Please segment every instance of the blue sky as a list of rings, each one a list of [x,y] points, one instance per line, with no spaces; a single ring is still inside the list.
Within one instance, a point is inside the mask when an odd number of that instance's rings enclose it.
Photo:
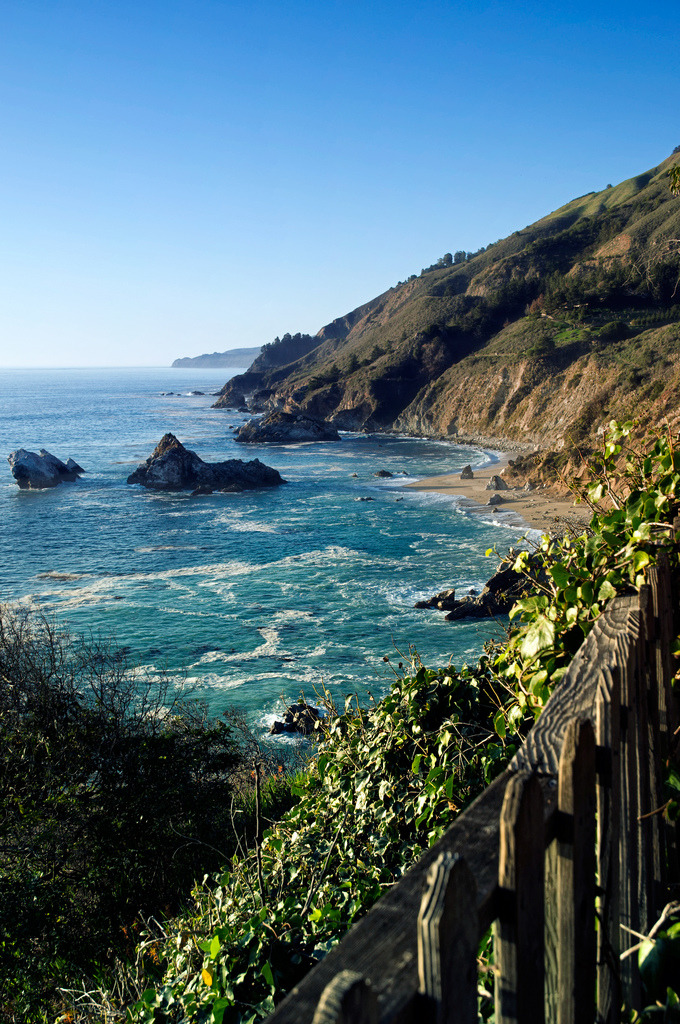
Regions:
[[[191,0],[0,0],[0,366],[166,365],[179,356],[259,344],[287,331],[312,332],[450,251],[475,249],[531,222],[577,195],[615,183],[657,164],[680,142],[678,95],[680,12],[676,4],[491,0],[407,3]]]

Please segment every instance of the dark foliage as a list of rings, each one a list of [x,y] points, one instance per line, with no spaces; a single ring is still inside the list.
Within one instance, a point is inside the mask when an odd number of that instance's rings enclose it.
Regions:
[[[0,933],[0,1020],[29,1020],[35,1005],[74,970],[81,975],[125,948],[125,930],[139,913],[170,911],[196,878],[225,860],[224,844],[233,777],[239,756],[227,724],[207,719],[203,707],[184,698],[164,677],[156,678],[130,668],[110,645],[72,637],[39,613],[16,613],[0,606]]]

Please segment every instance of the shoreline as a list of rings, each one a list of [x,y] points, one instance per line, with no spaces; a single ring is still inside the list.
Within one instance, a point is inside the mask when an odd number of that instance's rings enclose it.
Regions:
[[[474,478],[469,480],[460,480],[460,472],[427,477],[414,483],[404,485],[406,489],[437,493],[461,499],[460,508],[471,513],[491,515],[502,525],[505,519],[510,526],[510,514],[520,519],[529,529],[549,533],[564,524],[580,530],[589,523],[591,516],[590,510],[567,499],[553,497],[540,489],[528,491],[514,488],[497,492],[485,490],[491,476],[500,474],[511,458],[534,450],[533,446],[517,447],[512,450],[485,449],[485,454],[492,459],[482,467],[473,468]],[[504,499],[501,505],[493,506],[487,504],[489,497],[496,492]]]

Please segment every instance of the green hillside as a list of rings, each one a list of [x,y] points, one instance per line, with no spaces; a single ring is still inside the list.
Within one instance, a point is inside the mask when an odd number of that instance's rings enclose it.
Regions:
[[[583,439],[595,433],[606,417],[635,411],[651,421],[674,418],[680,396],[680,199],[670,191],[668,169],[680,165],[680,150],[653,169],[612,187],[577,198],[547,216],[476,253],[447,254],[436,263],[322,329],[296,359],[281,343],[268,346],[267,367],[260,361],[224,387],[217,405],[229,406],[245,393],[254,412],[272,408],[299,409],[332,419],[339,427],[354,429],[398,429],[420,434],[451,436],[477,435],[555,445],[573,436]]]

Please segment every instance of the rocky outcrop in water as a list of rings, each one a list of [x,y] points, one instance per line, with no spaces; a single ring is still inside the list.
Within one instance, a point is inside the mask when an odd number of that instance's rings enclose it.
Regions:
[[[507,614],[518,599],[529,596],[536,591],[536,583],[541,580],[541,568],[538,560],[530,559],[531,572],[536,574],[536,581],[524,574],[516,572],[513,568],[515,553],[511,551],[508,559],[501,562],[497,570],[479,595],[471,593],[459,599],[455,598],[455,589],[451,588],[440,592],[431,598],[414,604],[416,608],[432,608],[448,612],[445,617],[449,622],[470,617],[479,618]]]
[[[168,491],[188,490],[206,492],[210,490],[244,490],[275,486],[285,483],[278,471],[265,465],[256,459],[248,462],[234,459],[216,463],[206,463],[194,452],[185,448],[175,436],[168,432],[161,440],[150,457],[126,479],[129,484],[140,484],[150,489]]]
[[[291,704],[286,710],[283,720],[276,720],[272,725],[269,731],[271,735],[278,735],[284,733],[295,733],[303,735],[311,734],[322,717],[317,708],[305,702]]]
[[[417,601],[414,606],[416,609],[433,608],[440,610],[451,610],[458,603],[455,596],[456,592],[455,588],[449,588],[440,592],[428,599]]]
[[[237,441],[244,443],[297,443],[341,440],[336,428],[324,421],[302,413],[288,413],[281,410],[274,410],[260,420],[251,420],[241,427],[235,437]]]
[[[85,471],[71,457],[65,463],[44,449],[36,453],[24,449],[20,449],[11,453],[8,458],[12,473],[20,489],[41,489],[54,487],[65,481],[74,481]]]

